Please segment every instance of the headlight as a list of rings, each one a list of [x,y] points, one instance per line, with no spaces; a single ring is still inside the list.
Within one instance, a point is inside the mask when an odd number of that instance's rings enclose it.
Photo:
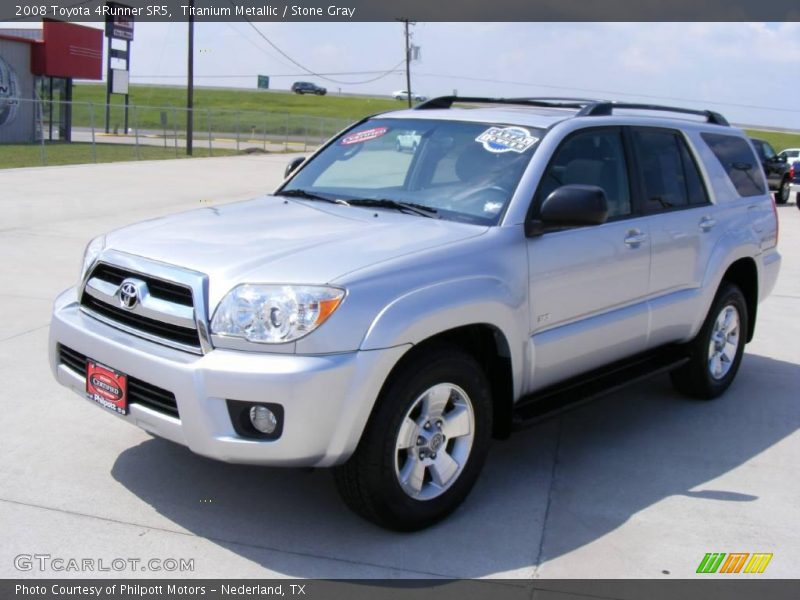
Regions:
[[[337,309],[345,294],[344,289],[316,286],[265,285],[242,284],[230,291],[219,304],[212,319],[211,328],[213,334],[243,338],[251,342],[268,343],[281,343],[290,342],[300,338],[317,328]]]
[[[83,280],[90,268],[105,247],[106,241],[105,236],[101,235],[91,240],[86,247],[84,253],[81,274],[81,280]]]

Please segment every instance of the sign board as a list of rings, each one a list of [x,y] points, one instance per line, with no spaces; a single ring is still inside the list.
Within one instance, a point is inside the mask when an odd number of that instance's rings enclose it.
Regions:
[[[130,92],[128,90],[129,84],[129,71],[121,69],[111,69],[111,94],[119,94],[126,95]]]
[[[130,14],[131,7],[114,2],[106,2],[111,14],[106,17],[106,22],[105,33],[106,37],[130,41],[134,40],[134,18]]]
[[[42,32],[44,43],[31,45],[31,71],[36,75],[51,77],[76,78],[98,80],[102,79],[103,53],[103,34],[100,30],[71,23],[44,19]]]
[[[269,89],[269,76],[259,75],[258,74],[257,87],[259,89]]]

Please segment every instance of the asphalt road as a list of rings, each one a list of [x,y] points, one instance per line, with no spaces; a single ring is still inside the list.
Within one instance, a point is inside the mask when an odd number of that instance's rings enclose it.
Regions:
[[[386,532],[359,519],[343,507],[328,472],[233,466],[204,459],[179,446],[151,437],[78,398],[54,382],[46,361],[50,304],[57,293],[77,280],[82,249],[91,236],[128,223],[199,206],[247,198],[274,188],[290,155],[240,157],[5,170],[0,173],[0,256],[0,382],[0,577],[49,576],[309,577],[314,578],[411,577],[576,578],[623,577],[675,579],[691,577],[706,552],[769,552],[775,554],[763,577],[797,577],[800,546],[800,431],[800,211],[792,204],[779,209],[784,267],[774,294],[760,307],[758,327],[735,384],[723,398],[710,403],[689,401],[674,393],[665,375],[631,387],[494,445],[483,474],[469,499],[450,519],[424,532],[402,535]],[[15,556],[39,553],[64,558],[194,559],[194,571],[181,573],[18,571]]]

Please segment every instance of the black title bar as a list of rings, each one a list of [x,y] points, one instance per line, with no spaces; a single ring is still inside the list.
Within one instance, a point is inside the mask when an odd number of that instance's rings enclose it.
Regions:
[[[755,598],[768,598],[772,600],[795,600],[800,592],[800,580],[728,579],[712,578],[684,580],[383,580],[240,580],[142,579],[138,580],[80,579],[0,580],[0,597],[4,600],[84,600],[92,598],[100,600],[175,600],[179,598],[202,598],[206,600],[217,600],[243,598],[268,600],[274,598],[286,600],[463,600],[529,600],[538,596],[563,600],[660,600],[664,599],[699,600],[751,600]]]
[[[504,22],[527,21],[552,22],[664,22],[685,22],[800,21],[800,3],[796,0],[576,0],[299,0],[280,1],[260,0],[195,0],[193,9],[190,0],[126,0],[131,16],[138,22],[187,21],[192,15],[197,22],[227,21],[366,22],[394,21],[401,18],[429,22]],[[86,21],[106,21],[109,16],[121,16],[119,5],[106,6],[105,0],[4,0],[0,9],[0,22],[29,22],[50,18],[73,22]]]

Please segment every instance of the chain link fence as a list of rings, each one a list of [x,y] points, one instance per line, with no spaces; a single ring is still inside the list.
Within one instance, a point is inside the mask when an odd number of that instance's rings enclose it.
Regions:
[[[162,107],[130,104],[126,121],[124,106],[77,102],[12,99],[16,105],[14,128],[0,127],[0,167],[107,162],[122,160],[141,160],[186,157],[188,116],[192,114],[193,156],[219,156],[247,153],[309,152],[313,150],[350,124],[351,120],[281,112],[202,108],[191,110],[170,106]]]

